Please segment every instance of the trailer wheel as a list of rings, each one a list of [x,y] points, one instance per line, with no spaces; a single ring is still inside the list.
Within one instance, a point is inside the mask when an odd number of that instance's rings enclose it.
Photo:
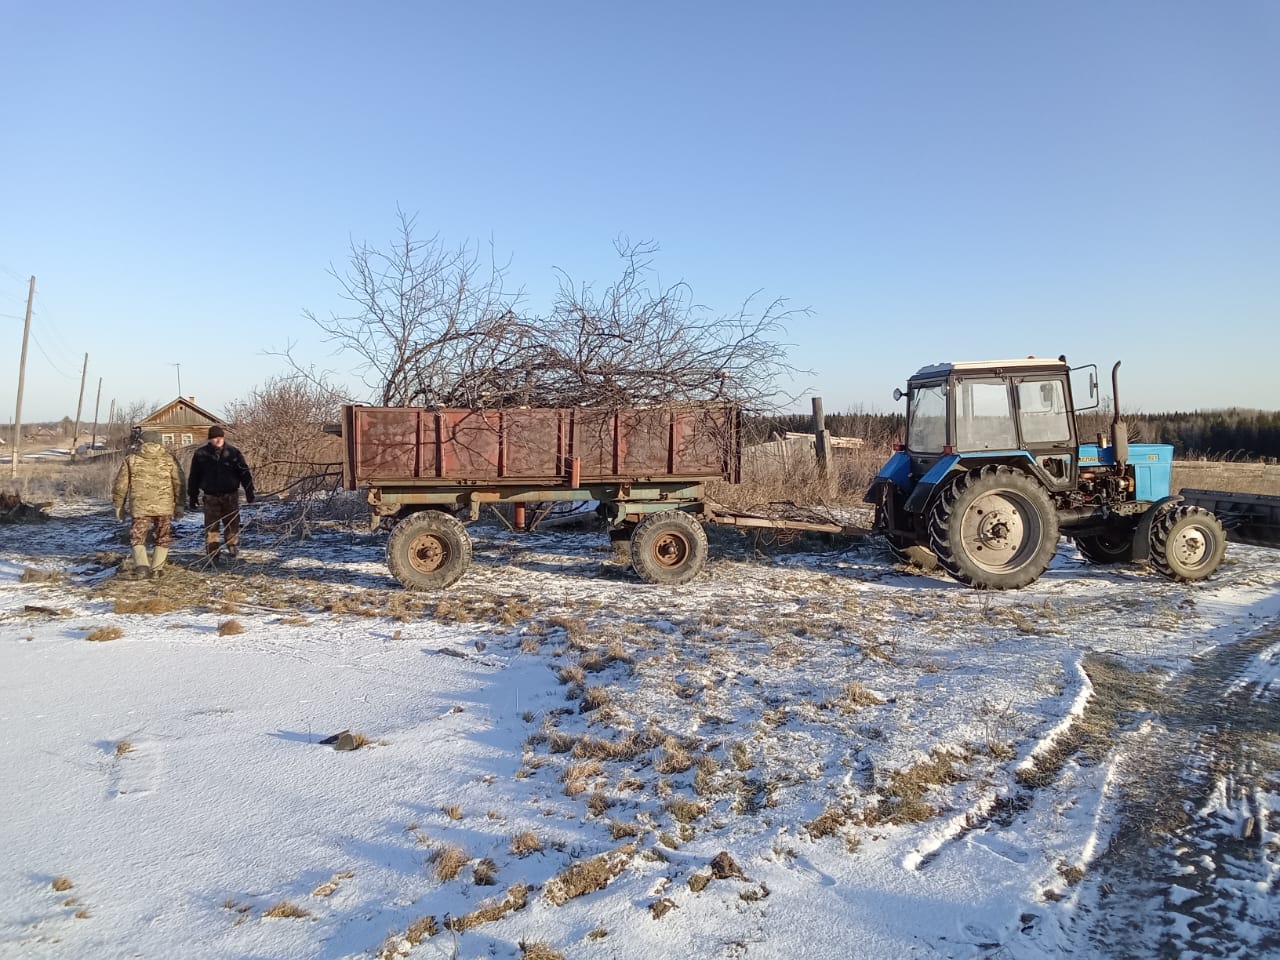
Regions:
[[[1151,527],[1151,562],[1160,573],[1171,579],[1182,582],[1191,582],[1205,579],[1215,572],[1225,555],[1226,535],[1221,523],[1215,515],[1201,507],[1183,504],[1166,510],[1156,518]]]
[[[990,465],[978,471],[959,475],[941,491],[931,511],[929,523],[930,546],[944,570],[958,581],[980,589],[1017,589],[1036,581],[1047,568],[1055,552],[1059,533],[1057,516],[1046,492],[1035,480],[1007,466]]]
[[[896,562],[919,569],[924,572],[932,572],[938,567],[937,556],[926,546],[900,536],[892,534],[886,534],[886,538],[890,552]]]
[[[387,540],[387,560],[390,571],[406,588],[413,590],[439,590],[447,588],[459,580],[470,565],[472,554],[471,540],[463,524],[453,516],[437,510],[428,510],[415,513],[397,523]]]
[[[675,509],[652,514],[637,525],[631,538],[631,557],[632,567],[642,580],[653,584],[676,585],[687,583],[698,575],[705,565],[708,552],[706,533],[701,524],[687,513]]]
[[[1076,537],[1075,543],[1082,557],[1088,562],[1099,565],[1129,562],[1134,556],[1133,530],[1126,533],[1108,533]]]

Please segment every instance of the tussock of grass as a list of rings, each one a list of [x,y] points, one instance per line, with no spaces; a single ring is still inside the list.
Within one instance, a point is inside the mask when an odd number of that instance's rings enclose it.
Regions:
[[[554,906],[562,905],[570,900],[605,888],[611,880],[619,876],[635,856],[637,847],[633,842],[591,858],[573,863],[564,871],[549,880],[544,888],[544,896]]]
[[[899,825],[925,821],[938,815],[939,810],[924,801],[923,796],[933,787],[957,782],[966,778],[955,767],[957,756],[945,750],[933,750],[928,759],[910,767],[895,771],[890,776],[882,791],[884,795],[874,807],[864,811],[863,818],[868,825],[890,824]]]
[[[587,807],[590,813],[595,816],[600,816],[614,804],[614,801],[601,791],[597,790],[588,798]]]
[[[217,628],[217,632],[219,636],[224,636],[241,634],[245,632],[244,626],[237,620],[233,619],[229,619],[219,624]]]
[[[585,675],[584,668],[578,664],[570,664],[561,668],[558,673],[558,679],[563,684],[571,684],[576,683],[581,684],[585,679]]]
[[[458,804],[452,804],[442,808],[442,812],[451,820],[456,821],[461,820],[463,816],[462,807]]]
[[[885,702],[883,698],[864,687],[860,681],[853,681],[845,685],[838,698],[836,704],[842,712],[851,713],[862,707],[869,706],[881,705]]]
[[[542,851],[542,843],[535,833],[531,831],[524,831],[511,837],[510,849],[515,856],[523,857]]]
[[[603,686],[591,686],[586,689],[583,695],[579,710],[584,713],[602,708],[610,703],[610,694],[607,688]]]
[[[496,882],[498,867],[494,860],[490,858],[483,858],[473,866],[473,882],[479,886],[493,886]]]
[[[51,886],[54,891],[60,892],[64,892],[70,889],[74,886],[73,882],[66,876],[57,876],[51,881]]]
[[[448,919],[445,924],[446,928],[458,934],[487,923],[498,920],[513,912],[523,909],[527,904],[531,886],[524,884],[517,884],[509,888],[501,900],[494,899],[485,901],[478,905],[476,909],[460,917]]]
[[[832,804],[827,806],[819,816],[808,822],[805,826],[807,831],[811,838],[816,839],[839,834],[849,820],[848,812],[840,805]]]
[[[109,627],[100,627],[91,631],[86,635],[85,640],[92,642],[106,642],[118,639],[124,635],[124,631],[120,627],[111,626]]]
[[[669,737],[663,746],[661,755],[655,763],[653,768],[660,774],[667,775],[685,772],[693,766],[694,760],[688,752],[674,737]]]
[[[310,912],[288,901],[281,901],[268,908],[262,915],[266,918],[281,918],[298,919],[310,916]]]
[[[708,808],[703,804],[690,801],[686,799],[677,797],[669,801],[666,805],[666,809],[676,821],[682,824],[689,824],[703,816]]]
[[[455,845],[448,845],[437,849],[432,854],[429,861],[434,865],[435,876],[443,883],[455,879],[463,868],[470,860],[466,853],[459,847]]]
[[[541,942],[528,942],[521,940],[519,944],[521,951],[520,960],[564,960],[564,955]]]
[[[335,874],[327,881],[319,885],[311,891],[311,896],[319,898],[326,898],[333,894],[338,888],[342,880],[350,879],[355,875],[354,871],[347,871]]]
[[[121,740],[115,744],[114,752],[116,756],[122,756],[133,751],[134,746],[129,740]]]

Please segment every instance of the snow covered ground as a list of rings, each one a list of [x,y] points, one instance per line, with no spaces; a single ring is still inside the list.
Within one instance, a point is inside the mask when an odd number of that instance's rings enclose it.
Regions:
[[[155,583],[115,578],[123,531],[103,504],[79,504],[40,526],[0,526],[0,762],[8,801],[0,829],[0,956],[268,958],[410,957],[829,958],[1280,957],[1280,552],[1235,545],[1210,583],[1179,586],[1140,569],[1084,566],[1065,541],[1049,573],[1027,590],[991,596],[895,566],[876,544],[754,552],[751,541],[718,531],[707,574],[682,589],[644,585],[612,557],[603,533],[514,534],[478,529],[475,566],[444,596],[405,593],[385,571],[382,536],[324,529],[308,540],[279,544],[250,522],[243,562],[228,572],[202,569],[197,518],[181,521],[173,575]],[[351,752],[321,741],[344,730],[365,743]]]

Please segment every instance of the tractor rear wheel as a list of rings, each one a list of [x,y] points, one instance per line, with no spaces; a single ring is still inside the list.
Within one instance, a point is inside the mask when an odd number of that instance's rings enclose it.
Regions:
[[[708,544],[705,531],[700,523],[688,514],[679,510],[672,509],[652,514],[636,525],[630,543],[632,566],[641,579],[649,583],[665,585],[680,585],[692,580],[704,567],[708,553]]]
[[[447,588],[459,580],[469,567],[472,557],[472,543],[464,526],[456,517],[438,510],[426,510],[410,515],[396,524],[387,540],[387,559],[390,572],[407,588],[413,590],[438,590]]]
[[[887,534],[886,538],[891,555],[898,563],[916,568],[926,572],[931,572],[938,567],[937,556],[926,546],[895,534]]]
[[[1007,466],[991,466],[957,476],[941,491],[929,515],[930,545],[940,566],[954,578],[975,588],[996,590],[1017,589],[1036,581],[1047,568],[1055,552],[1059,533],[1057,515],[1045,491],[1035,480]]]
[[[1215,572],[1225,555],[1226,533],[1221,523],[1215,515],[1201,507],[1187,504],[1182,504],[1166,510],[1154,520],[1151,529],[1151,562],[1160,573],[1171,579],[1182,582],[1191,582],[1205,579]]]
[[[1133,530],[1125,532],[1105,533],[1096,535],[1075,537],[1075,542],[1080,554],[1086,561],[1096,564],[1109,564],[1129,562],[1133,559],[1134,552],[1133,541]]]

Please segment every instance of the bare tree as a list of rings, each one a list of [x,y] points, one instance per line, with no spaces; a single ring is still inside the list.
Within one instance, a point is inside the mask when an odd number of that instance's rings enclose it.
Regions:
[[[235,424],[236,441],[252,464],[257,489],[264,495],[287,495],[304,499],[315,493],[332,492],[341,482],[341,451],[339,438],[323,433],[324,425],[338,420],[342,398],[336,389],[323,382],[317,383],[297,376],[274,378],[256,388],[245,398],[232,403],[227,407],[228,419]]]
[[[650,287],[656,244],[617,240],[615,247],[622,264],[621,276],[598,293],[591,284],[576,284],[563,271],[550,315],[539,318],[518,313],[523,294],[506,290],[506,270],[491,259],[486,266],[472,247],[447,248],[436,235],[425,242],[414,238],[416,218],[400,213],[398,238],[387,252],[353,243],[346,271],[331,270],[352,310],[323,319],[307,313],[329,340],[358,357],[365,382],[380,404],[466,407],[539,406],[624,406],[723,400],[759,411],[775,408],[780,376],[796,371],[786,362],[783,323],[799,313],[777,299],[758,309],[754,295],[734,314],[716,315],[694,302],[687,283]]]

